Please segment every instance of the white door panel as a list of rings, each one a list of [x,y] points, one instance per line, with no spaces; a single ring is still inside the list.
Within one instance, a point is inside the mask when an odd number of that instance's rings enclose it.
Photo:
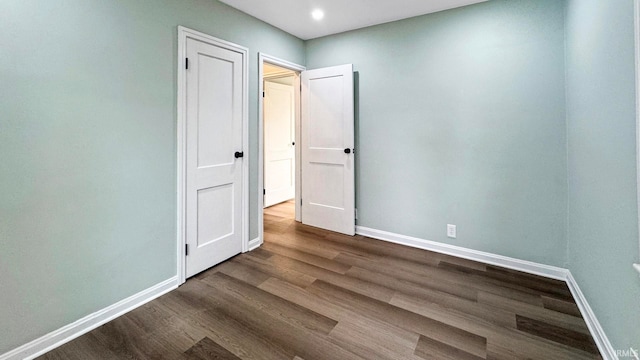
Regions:
[[[265,187],[264,206],[266,207],[295,198],[295,95],[293,86],[265,81],[264,88],[265,92],[264,105],[264,135],[265,157],[264,180]]]
[[[243,96],[244,80],[243,68],[244,56],[240,53],[190,38],[186,42],[186,49],[189,66],[186,72],[186,241],[189,251],[186,260],[186,276],[190,277],[242,252],[242,187],[243,175],[242,158],[234,157],[235,151],[242,151],[243,123]]]
[[[333,67],[306,71],[302,73],[302,193],[302,223],[350,235],[355,235],[355,205],[354,128],[353,70],[351,64]]]

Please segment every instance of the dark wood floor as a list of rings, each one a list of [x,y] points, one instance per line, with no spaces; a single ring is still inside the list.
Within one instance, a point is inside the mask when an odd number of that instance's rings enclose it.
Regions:
[[[332,360],[351,359],[599,359],[598,351],[566,285],[561,282],[474,262],[361,237],[349,237],[305,226],[293,221],[293,203],[286,203],[265,210],[265,243],[260,249],[238,256],[191,279],[181,287],[43,356],[47,359],[324,359]]]

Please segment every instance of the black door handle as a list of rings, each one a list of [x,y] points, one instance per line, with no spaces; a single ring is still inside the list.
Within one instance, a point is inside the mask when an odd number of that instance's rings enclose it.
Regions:
[[[346,154],[350,154],[351,153],[351,149],[347,148],[345,149],[344,150],[345,155]]]
[[[243,158],[244,154],[243,152],[235,152],[235,156],[236,160],[238,158]]]

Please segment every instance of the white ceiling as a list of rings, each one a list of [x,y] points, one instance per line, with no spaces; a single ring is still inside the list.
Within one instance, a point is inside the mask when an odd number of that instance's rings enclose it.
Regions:
[[[267,0],[219,0],[229,5],[266,22],[304,40],[310,39],[374,25],[398,20],[486,1],[488,0]],[[313,20],[310,13],[315,9],[322,9],[326,15],[322,21]]]

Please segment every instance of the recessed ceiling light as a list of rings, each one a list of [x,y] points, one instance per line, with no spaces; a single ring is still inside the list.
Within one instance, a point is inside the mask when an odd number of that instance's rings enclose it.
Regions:
[[[323,11],[319,9],[314,9],[311,14],[313,18],[314,19],[318,21],[322,20],[324,17],[324,13]]]

